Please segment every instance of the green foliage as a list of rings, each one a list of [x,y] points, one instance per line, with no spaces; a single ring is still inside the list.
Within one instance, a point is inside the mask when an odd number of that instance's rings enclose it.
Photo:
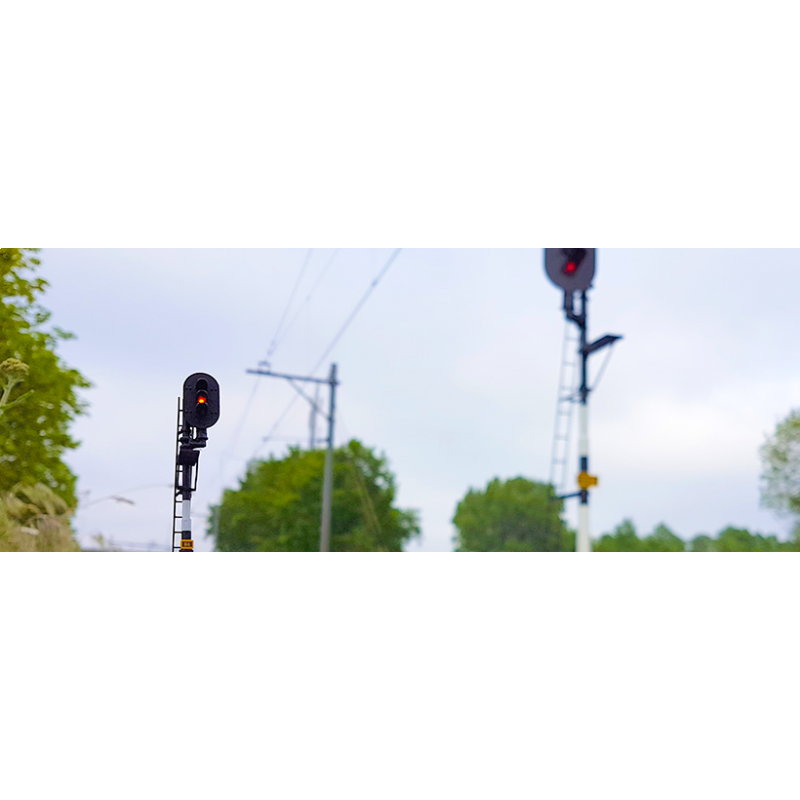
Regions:
[[[679,537],[663,524],[658,526],[650,536],[640,540],[632,521],[626,520],[614,530],[613,534],[607,534],[594,543],[593,551],[598,552],[784,552],[800,549],[800,541],[797,537],[791,542],[781,542],[773,535],[767,536],[732,527],[726,528],[714,539],[704,534],[696,536],[688,545]]]
[[[492,480],[483,491],[470,490],[458,505],[453,520],[458,532],[455,543],[459,552],[575,551],[575,533],[570,532],[562,519],[563,501],[558,499],[552,485],[531,481],[520,477],[503,482],[499,479]]]
[[[760,534],[752,534],[748,530],[729,527],[720,533],[718,537],[713,543],[716,552],[780,552],[794,549],[792,543],[780,543],[775,536],[764,536]]]
[[[39,264],[33,249],[0,248],[0,361],[4,362],[1,389],[7,401],[2,411],[3,433],[0,439],[0,491],[9,492],[20,483],[28,485],[38,483],[51,488],[71,507],[76,506],[75,476],[62,460],[64,451],[78,446],[68,433],[69,423],[86,408],[77,395],[77,390],[91,385],[77,370],[67,368],[55,353],[57,342],[73,336],[56,327],[44,329],[51,315],[39,305],[38,298],[48,285],[44,279],[32,276]],[[26,375],[19,368],[20,361],[29,368]]]
[[[651,534],[643,540],[645,550],[651,552],[685,552],[686,548],[686,543],[667,527],[663,524],[659,524]]]
[[[762,467],[762,503],[765,507],[795,516],[800,518],[800,410],[794,410],[777,426],[774,434],[769,437],[761,449]]]
[[[800,411],[794,410],[777,427],[775,433],[767,440],[761,449],[763,470],[762,475],[762,502],[766,507],[800,516]]]
[[[689,548],[689,552],[711,552],[715,551],[715,544],[713,539],[707,535],[701,534],[691,541]]]
[[[635,526],[631,520],[625,520],[610,534],[606,534],[593,544],[593,552],[684,552],[686,548],[685,542],[662,523],[651,534],[643,539],[639,538]]]
[[[252,463],[238,490],[226,490],[220,506],[212,509],[210,533],[218,526],[216,548],[220,551],[319,551],[324,462],[325,451],[303,451],[293,447],[286,458]],[[395,509],[396,483],[384,457],[380,457],[356,440],[334,451],[331,540],[331,551],[402,551],[404,545],[420,532],[417,513]]]
[[[17,396],[12,400],[11,398],[15,388],[19,384],[24,382],[28,375],[29,371],[28,365],[15,358],[8,358],[0,364],[0,383],[2,383],[2,393],[0,396],[0,416],[9,409],[25,400],[32,393],[29,391]]]
[[[16,486],[12,491],[0,493],[0,552],[14,551],[25,552],[79,551],[79,547],[74,538],[70,525],[71,511],[66,503],[49,488],[41,484],[33,486]]]
[[[593,552],[640,552],[644,550],[642,541],[639,537],[632,521],[627,519],[615,528],[613,533],[604,535],[597,541],[593,543]]]

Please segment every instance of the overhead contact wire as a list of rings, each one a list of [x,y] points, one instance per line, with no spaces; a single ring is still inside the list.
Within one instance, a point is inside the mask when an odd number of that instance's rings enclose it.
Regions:
[[[313,375],[322,364],[354,320],[361,309],[393,264],[402,251],[402,247],[394,250],[381,270],[373,280],[365,293],[358,302],[346,320],[309,374]],[[285,409],[256,450],[252,458],[271,437],[276,431],[298,399],[299,395],[295,394]]]

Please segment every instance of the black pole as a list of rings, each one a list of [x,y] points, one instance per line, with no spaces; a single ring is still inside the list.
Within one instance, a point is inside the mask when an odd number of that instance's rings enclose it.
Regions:
[[[590,391],[588,383],[588,361],[589,357],[588,346],[588,294],[584,290],[581,294],[581,321],[580,325],[581,333],[580,341],[581,361],[581,380],[580,395],[584,416],[588,415],[588,400]],[[588,474],[589,470],[588,448],[580,457],[580,472]],[[589,489],[581,489],[581,505],[589,505]]]
[[[586,404],[589,395],[588,378],[588,358],[587,347],[588,341],[587,337],[588,321],[587,322],[588,303],[587,292],[581,292],[582,312],[580,316],[580,324],[581,336],[580,341],[582,364],[581,402]]]

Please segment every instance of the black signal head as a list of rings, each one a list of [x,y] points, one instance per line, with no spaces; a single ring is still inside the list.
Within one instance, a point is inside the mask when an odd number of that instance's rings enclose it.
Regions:
[[[574,248],[572,249],[545,249],[545,269],[550,280],[558,286],[568,292],[585,291],[591,287],[596,268],[596,249]]]
[[[210,428],[219,420],[220,412],[220,395],[219,384],[211,375],[204,373],[195,373],[187,378],[184,383],[183,396],[184,422],[192,428]]]

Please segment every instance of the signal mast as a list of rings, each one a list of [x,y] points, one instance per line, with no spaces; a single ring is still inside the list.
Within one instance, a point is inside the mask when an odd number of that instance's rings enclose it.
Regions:
[[[588,402],[591,391],[588,381],[588,361],[590,356],[615,343],[623,337],[616,335],[606,335],[592,343],[588,343],[588,291],[592,286],[596,270],[596,249],[545,249],[545,270],[548,277],[553,283],[564,291],[564,310],[566,318],[578,326],[580,332],[579,351],[581,362],[581,381],[579,391],[580,412],[579,419],[579,472],[577,479],[579,491],[564,496],[560,499],[580,498],[579,523],[576,545],[577,552],[591,552],[591,544],[589,510],[589,490],[598,485],[598,478],[589,472],[589,425]],[[580,310],[576,311],[575,294],[580,296]]]
[[[183,387],[183,397],[178,402],[178,421],[171,551],[194,552],[191,523],[191,497],[196,488],[197,474],[200,451],[206,447],[208,438],[207,429],[216,424],[220,416],[220,394],[219,385],[215,378],[206,373],[195,373],[187,378]],[[176,549],[176,537],[180,535],[180,546]]]

